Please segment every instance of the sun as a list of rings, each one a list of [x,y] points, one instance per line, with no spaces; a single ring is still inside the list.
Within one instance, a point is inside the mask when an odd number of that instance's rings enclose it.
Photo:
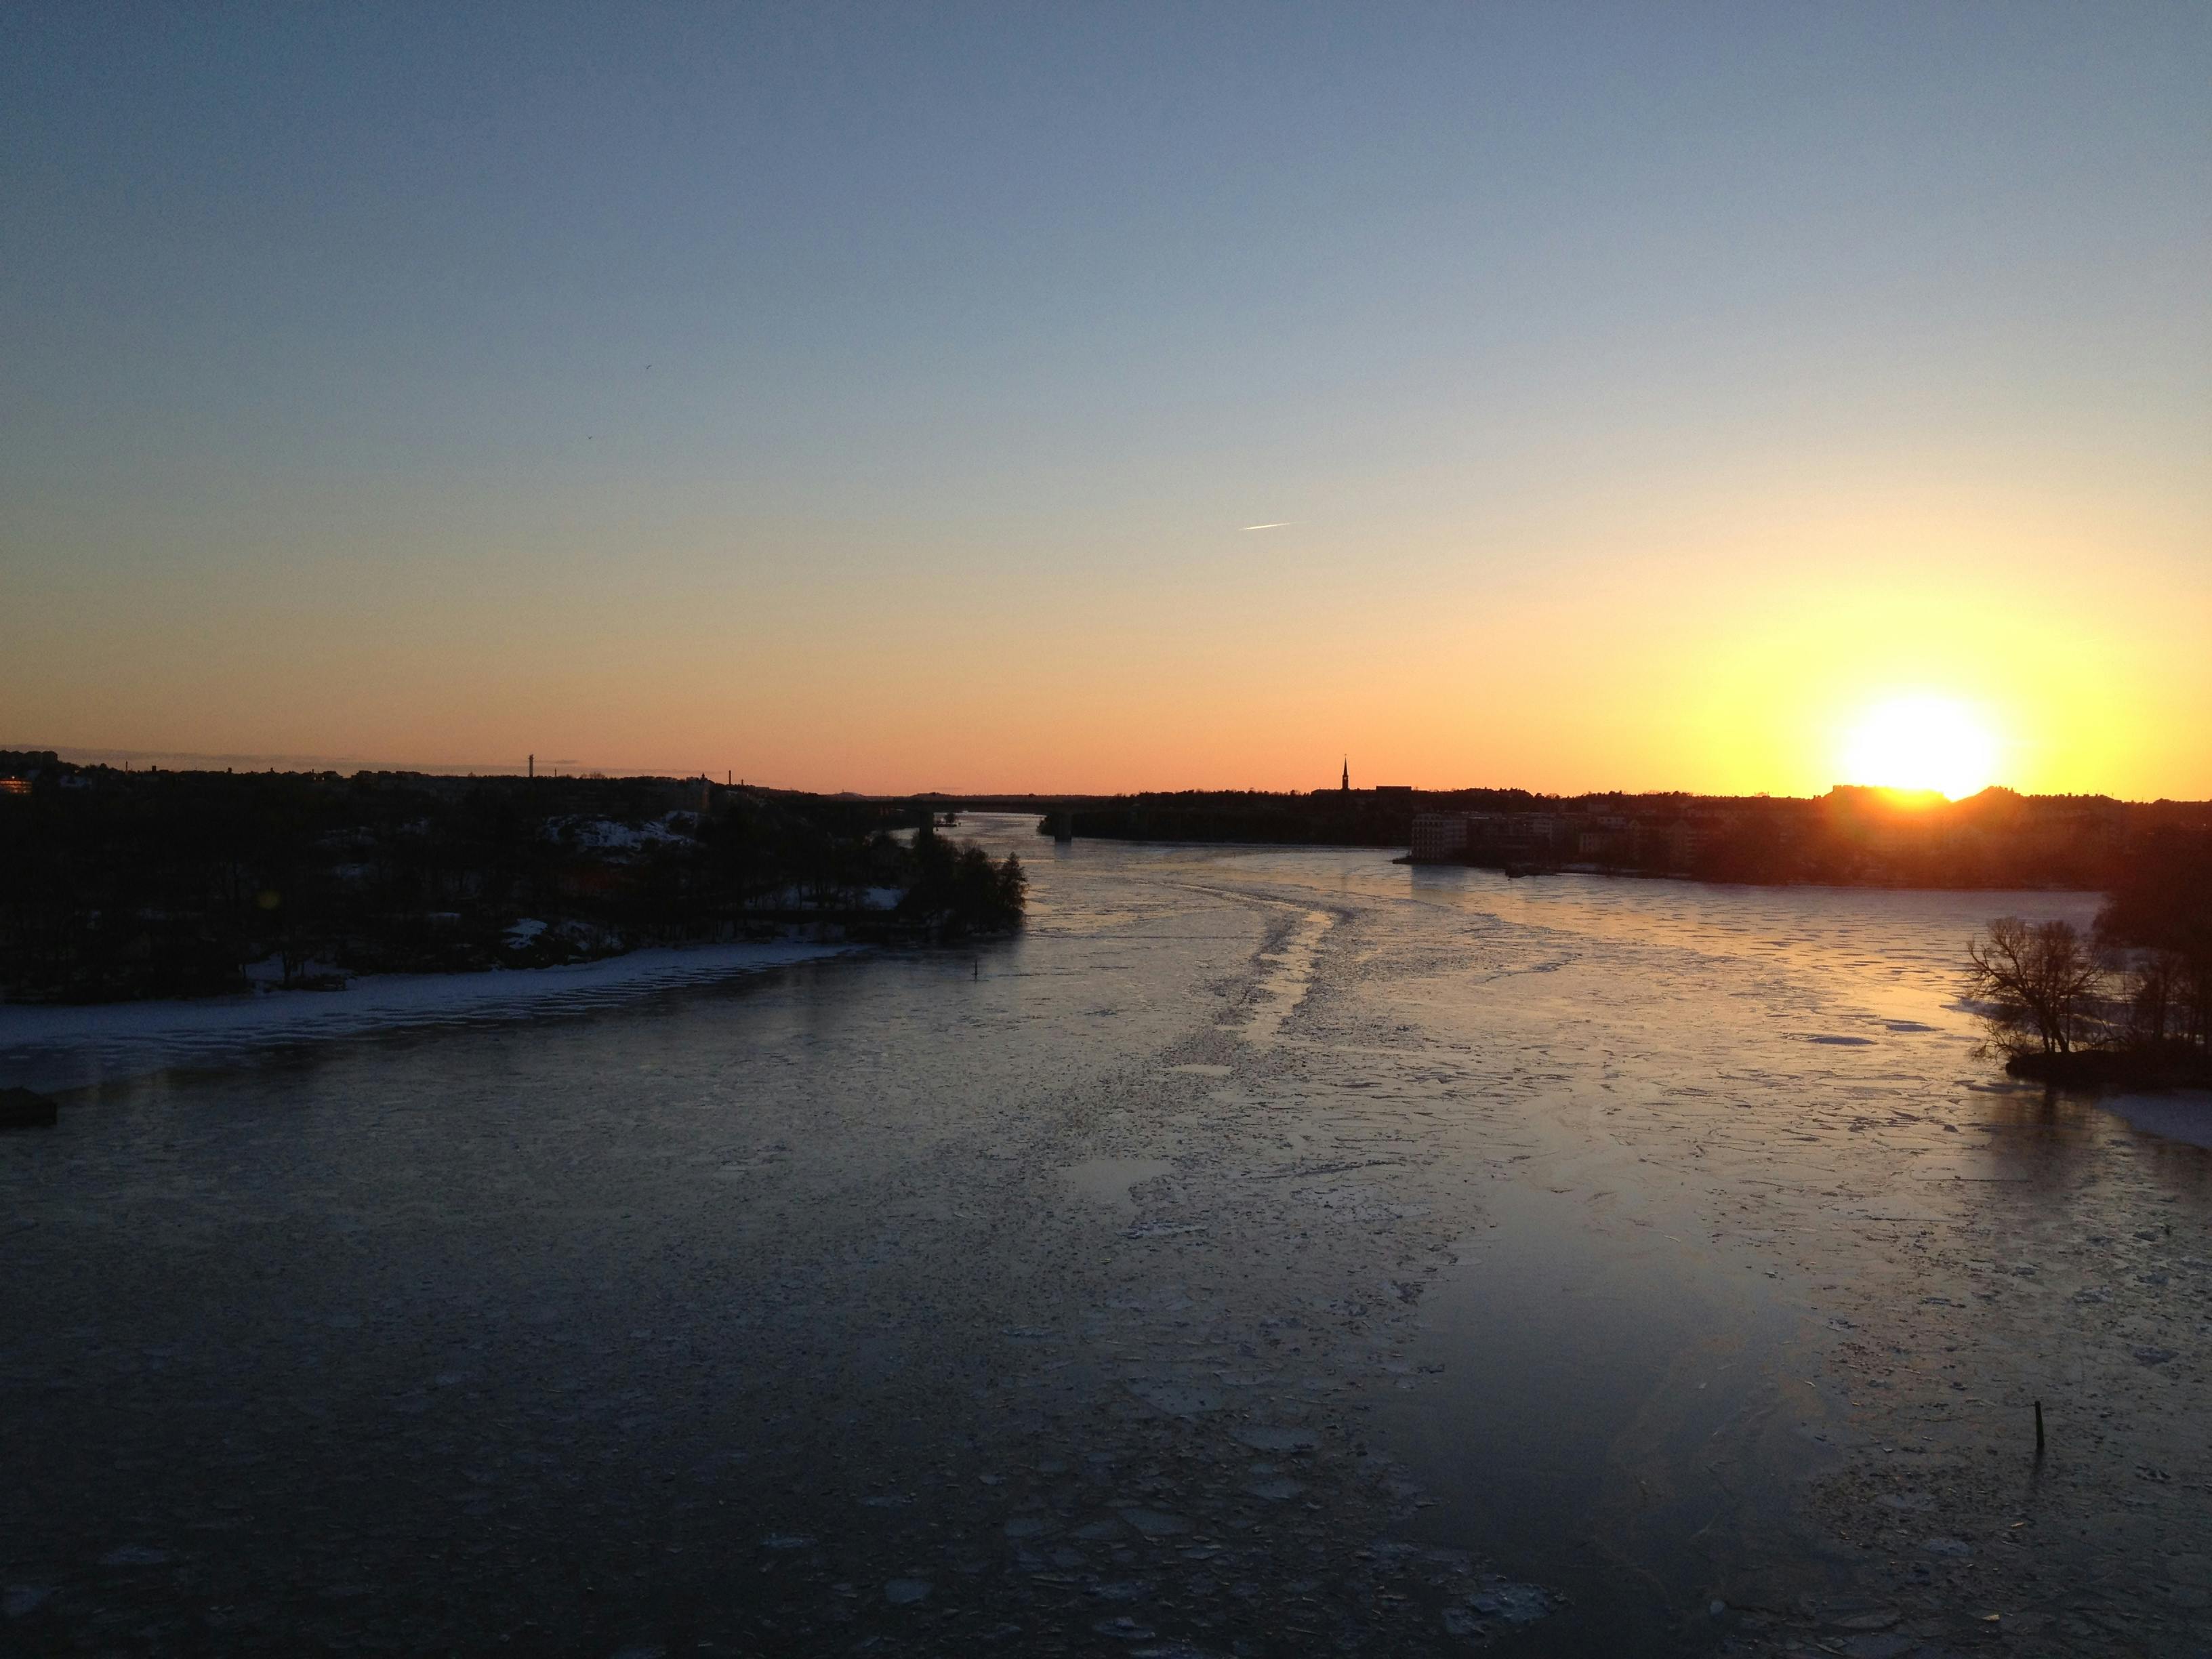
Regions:
[[[1977,792],[1992,783],[1997,748],[1989,728],[1966,704],[1940,696],[1910,696],[1887,700],[1867,711],[1848,734],[1842,757],[1843,781],[1909,791],[1935,791],[1953,800]]]

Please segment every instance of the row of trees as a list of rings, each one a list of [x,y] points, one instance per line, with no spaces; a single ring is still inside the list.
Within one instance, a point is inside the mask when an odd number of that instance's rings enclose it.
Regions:
[[[930,832],[918,836],[912,851],[911,880],[897,908],[898,915],[943,935],[1003,932],[1019,926],[1025,912],[1028,878],[1017,857],[1010,854],[1003,861],[994,861],[983,849],[972,844],[956,846]]]
[[[2206,808],[2185,802],[2130,803],[2092,797],[2027,797],[1995,787],[1960,801],[1841,785],[1818,799],[1699,797],[1683,793],[1541,797],[1517,789],[1318,791],[1310,794],[1238,792],[1143,794],[1071,805],[1073,833],[1085,838],[1383,846],[1408,844],[1417,814],[1482,814],[1508,820],[1480,827],[1463,856],[1474,864],[1590,865],[1625,873],[1686,874],[1716,881],[1765,884],[1809,884],[1957,889],[2104,888],[2128,870],[2144,841],[2174,825],[2204,823]]]
[[[748,937],[819,920],[898,937],[945,938],[1018,923],[1025,885],[1019,869],[902,830],[905,811],[884,804],[647,779],[448,779],[406,775],[143,773],[70,766],[48,756],[0,756],[0,773],[26,778],[29,793],[0,792],[0,997],[76,1000],[200,994],[241,988],[246,964],[270,962],[294,984],[339,972],[433,971],[571,961],[647,944]]]
[[[2110,895],[2088,935],[2064,921],[2030,922],[2014,916],[1996,919],[1969,945],[1966,974],[1969,994],[1985,1009],[1994,1045],[2021,1070],[2052,1070],[2052,1060],[2087,1054],[2130,1055],[2148,1068],[2202,1072],[2212,1062],[2212,834],[2176,832],[2154,838]]]

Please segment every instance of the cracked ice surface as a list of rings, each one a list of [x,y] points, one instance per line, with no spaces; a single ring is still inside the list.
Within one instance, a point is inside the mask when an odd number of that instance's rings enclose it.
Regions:
[[[0,1643],[128,1652],[387,1650],[1338,1653],[1697,1651],[1963,1643],[1997,1595],[2055,1651],[2098,1651],[2129,1619],[2148,1651],[2193,1638],[2195,1451],[2205,1425],[2203,1160],[2083,1104],[2023,1099],[1974,1063],[1948,961],[1984,915],[2039,905],[2080,921],[2094,902],[2073,896],[1766,891],[1406,869],[1372,852],[1045,846],[1020,819],[981,829],[1032,865],[1036,899],[1024,937],[957,954],[883,952],[632,997],[290,1043],[281,1065],[236,1065],[259,1034],[65,1099],[60,1128],[0,1139],[0,1418],[15,1430],[0,1498]],[[1980,1467],[2048,1353],[2097,1394],[2094,1434],[2062,1420],[2040,1526],[2013,1528],[2029,1498]],[[2017,1557],[2059,1584],[2103,1562],[2105,1589],[2036,1607]]]

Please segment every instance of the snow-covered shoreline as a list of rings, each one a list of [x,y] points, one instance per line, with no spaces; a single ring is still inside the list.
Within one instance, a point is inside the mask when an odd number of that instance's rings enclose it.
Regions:
[[[264,1048],[415,1027],[500,1021],[542,1014],[579,1012],[644,994],[865,950],[848,943],[775,942],[645,949],[586,963],[553,967],[451,974],[365,975],[337,992],[295,991],[198,1000],[81,1005],[0,1004],[0,1082],[52,1090],[143,1075],[174,1066],[222,1064]]]

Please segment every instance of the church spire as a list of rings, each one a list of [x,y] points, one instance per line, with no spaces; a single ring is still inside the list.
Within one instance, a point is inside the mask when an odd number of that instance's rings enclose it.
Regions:
[[[1350,790],[1348,763],[1348,754],[1345,758],[1340,786],[1340,792],[1348,793]]]

